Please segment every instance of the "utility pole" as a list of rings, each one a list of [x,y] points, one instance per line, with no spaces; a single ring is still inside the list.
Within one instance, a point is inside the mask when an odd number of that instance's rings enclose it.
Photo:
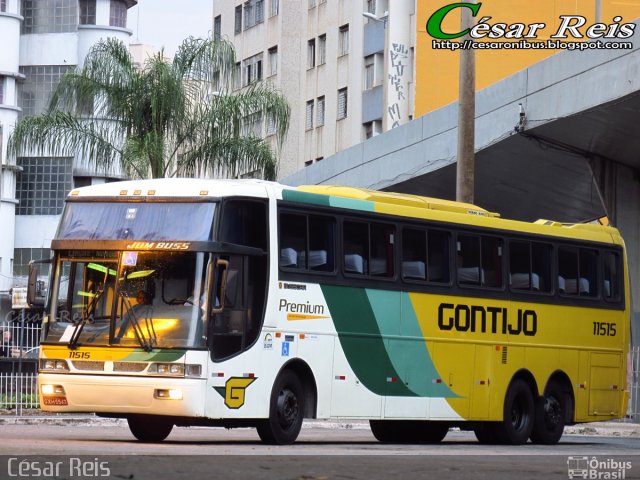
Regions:
[[[596,23],[600,23],[602,19],[602,0],[595,0],[595,21]]]
[[[475,49],[460,49],[458,129],[457,156],[456,194],[456,201],[468,203],[474,203],[474,197],[475,125]],[[462,32],[473,26],[473,18],[471,8],[460,8]],[[466,35],[459,41],[471,40],[470,36]],[[475,0],[470,0],[466,3],[476,3]]]

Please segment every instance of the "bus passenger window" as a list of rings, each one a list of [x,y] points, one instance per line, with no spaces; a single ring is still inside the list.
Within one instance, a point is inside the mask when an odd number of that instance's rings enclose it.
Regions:
[[[620,297],[620,290],[618,270],[619,260],[618,254],[611,252],[604,252],[604,270],[603,293],[604,298],[608,300],[618,300]]]
[[[509,285],[512,290],[521,290],[539,292],[551,292],[551,245],[534,242],[529,242],[511,241],[509,245]]]
[[[365,264],[368,260],[369,254],[368,224],[359,222],[352,222],[344,221],[344,239],[343,243],[344,259],[344,272],[352,274],[365,274]]]
[[[306,216],[284,213],[280,215],[280,267],[296,269],[306,269],[306,264],[305,253],[307,246],[307,237]]]
[[[410,229],[403,229],[402,252],[402,275],[404,279],[426,280],[426,276],[427,260],[426,256],[427,252],[426,233],[425,231]]]
[[[390,277],[394,275],[394,265],[393,242],[394,231],[393,227],[387,225],[373,224],[370,227],[371,241],[371,253],[369,275],[375,276]]]
[[[502,240],[494,237],[484,237],[461,235],[458,238],[457,248],[458,252],[457,270],[458,276],[458,283],[464,285],[473,285],[494,288],[502,286]]]
[[[558,254],[558,289],[561,294],[570,295],[576,295],[588,297],[596,297],[598,293],[597,271],[598,259],[597,251],[590,249],[579,249],[560,248]]]
[[[428,233],[427,252],[428,268],[428,279],[430,282],[449,283],[450,279],[449,266],[449,255],[450,236],[448,232],[440,231],[434,231],[430,230]]]
[[[308,219],[309,223],[309,241],[308,264],[309,270],[330,272],[334,272],[335,244],[335,219],[328,217],[310,215]]]

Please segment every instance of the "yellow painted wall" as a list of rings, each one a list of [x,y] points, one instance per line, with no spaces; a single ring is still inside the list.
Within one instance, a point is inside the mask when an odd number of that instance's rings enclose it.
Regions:
[[[455,0],[417,0],[416,22],[417,26],[416,45],[416,78],[415,117],[419,116],[458,100],[458,75],[459,53],[448,50],[433,50],[432,45],[433,38],[426,33],[426,23],[430,16],[439,8],[457,1]],[[587,17],[587,22],[581,30],[583,33],[589,25],[595,23],[595,0],[484,0],[476,20],[486,16],[493,17],[487,23],[545,23],[547,28],[538,31],[537,41],[545,41],[556,32],[561,23],[559,15],[581,15]],[[492,84],[558,52],[560,50],[476,50],[476,89],[480,90]],[[624,17],[620,23],[628,23],[640,17],[640,0],[602,0],[602,23],[609,24],[616,15]],[[452,33],[460,31],[460,8],[448,14],[443,23],[443,31]],[[640,41],[640,29],[637,29],[633,37],[619,41]],[[589,55],[589,52],[573,51],[573,55]],[[571,38],[562,41],[578,41]]]

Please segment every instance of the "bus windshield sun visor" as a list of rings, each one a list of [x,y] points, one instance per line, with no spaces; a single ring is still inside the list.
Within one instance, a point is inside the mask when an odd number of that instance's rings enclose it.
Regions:
[[[216,205],[215,203],[131,203],[73,202],[66,205],[57,236],[60,240],[151,240],[158,241],[179,239],[189,241],[211,241],[212,227]]]

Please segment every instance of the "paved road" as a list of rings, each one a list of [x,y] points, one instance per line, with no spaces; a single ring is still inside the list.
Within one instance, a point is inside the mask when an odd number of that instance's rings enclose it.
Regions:
[[[261,444],[253,429],[176,428],[165,442],[158,444],[145,444],[135,441],[123,422],[62,422],[58,426],[49,421],[43,424],[2,424],[0,428],[0,478],[15,478],[20,461],[38,462],[34,468],[43,468],[53,462],[59,464],[58,478],[80,478],[81,468],[88,468],[82,478],[94,478],[93,473],[107,473],[101,466],[109,469],[107,478],[143,480],[219,478],[230,479],[286,479],[309,480],[350,479],[450,479],[484,478],[489,479],[568,479],[567,457],[579,457],[583,467],[595,457],[602,464],[594,469],[600,476],[589,478],[640,478],[640,438],[633,433],[614,431],[604,432],[616,436],[594,435],[565,435],[559,445],[551,447],[528,445],[518,447],[486,446],[477,443],[472,433],[452,431],[440,445],[386,445],[377,443],[364,424],[346,424],[352,428],[319,422],[305,425],[297,443],[291,446],[275,447]],[[631,462],[630,470],[625,462]]]

